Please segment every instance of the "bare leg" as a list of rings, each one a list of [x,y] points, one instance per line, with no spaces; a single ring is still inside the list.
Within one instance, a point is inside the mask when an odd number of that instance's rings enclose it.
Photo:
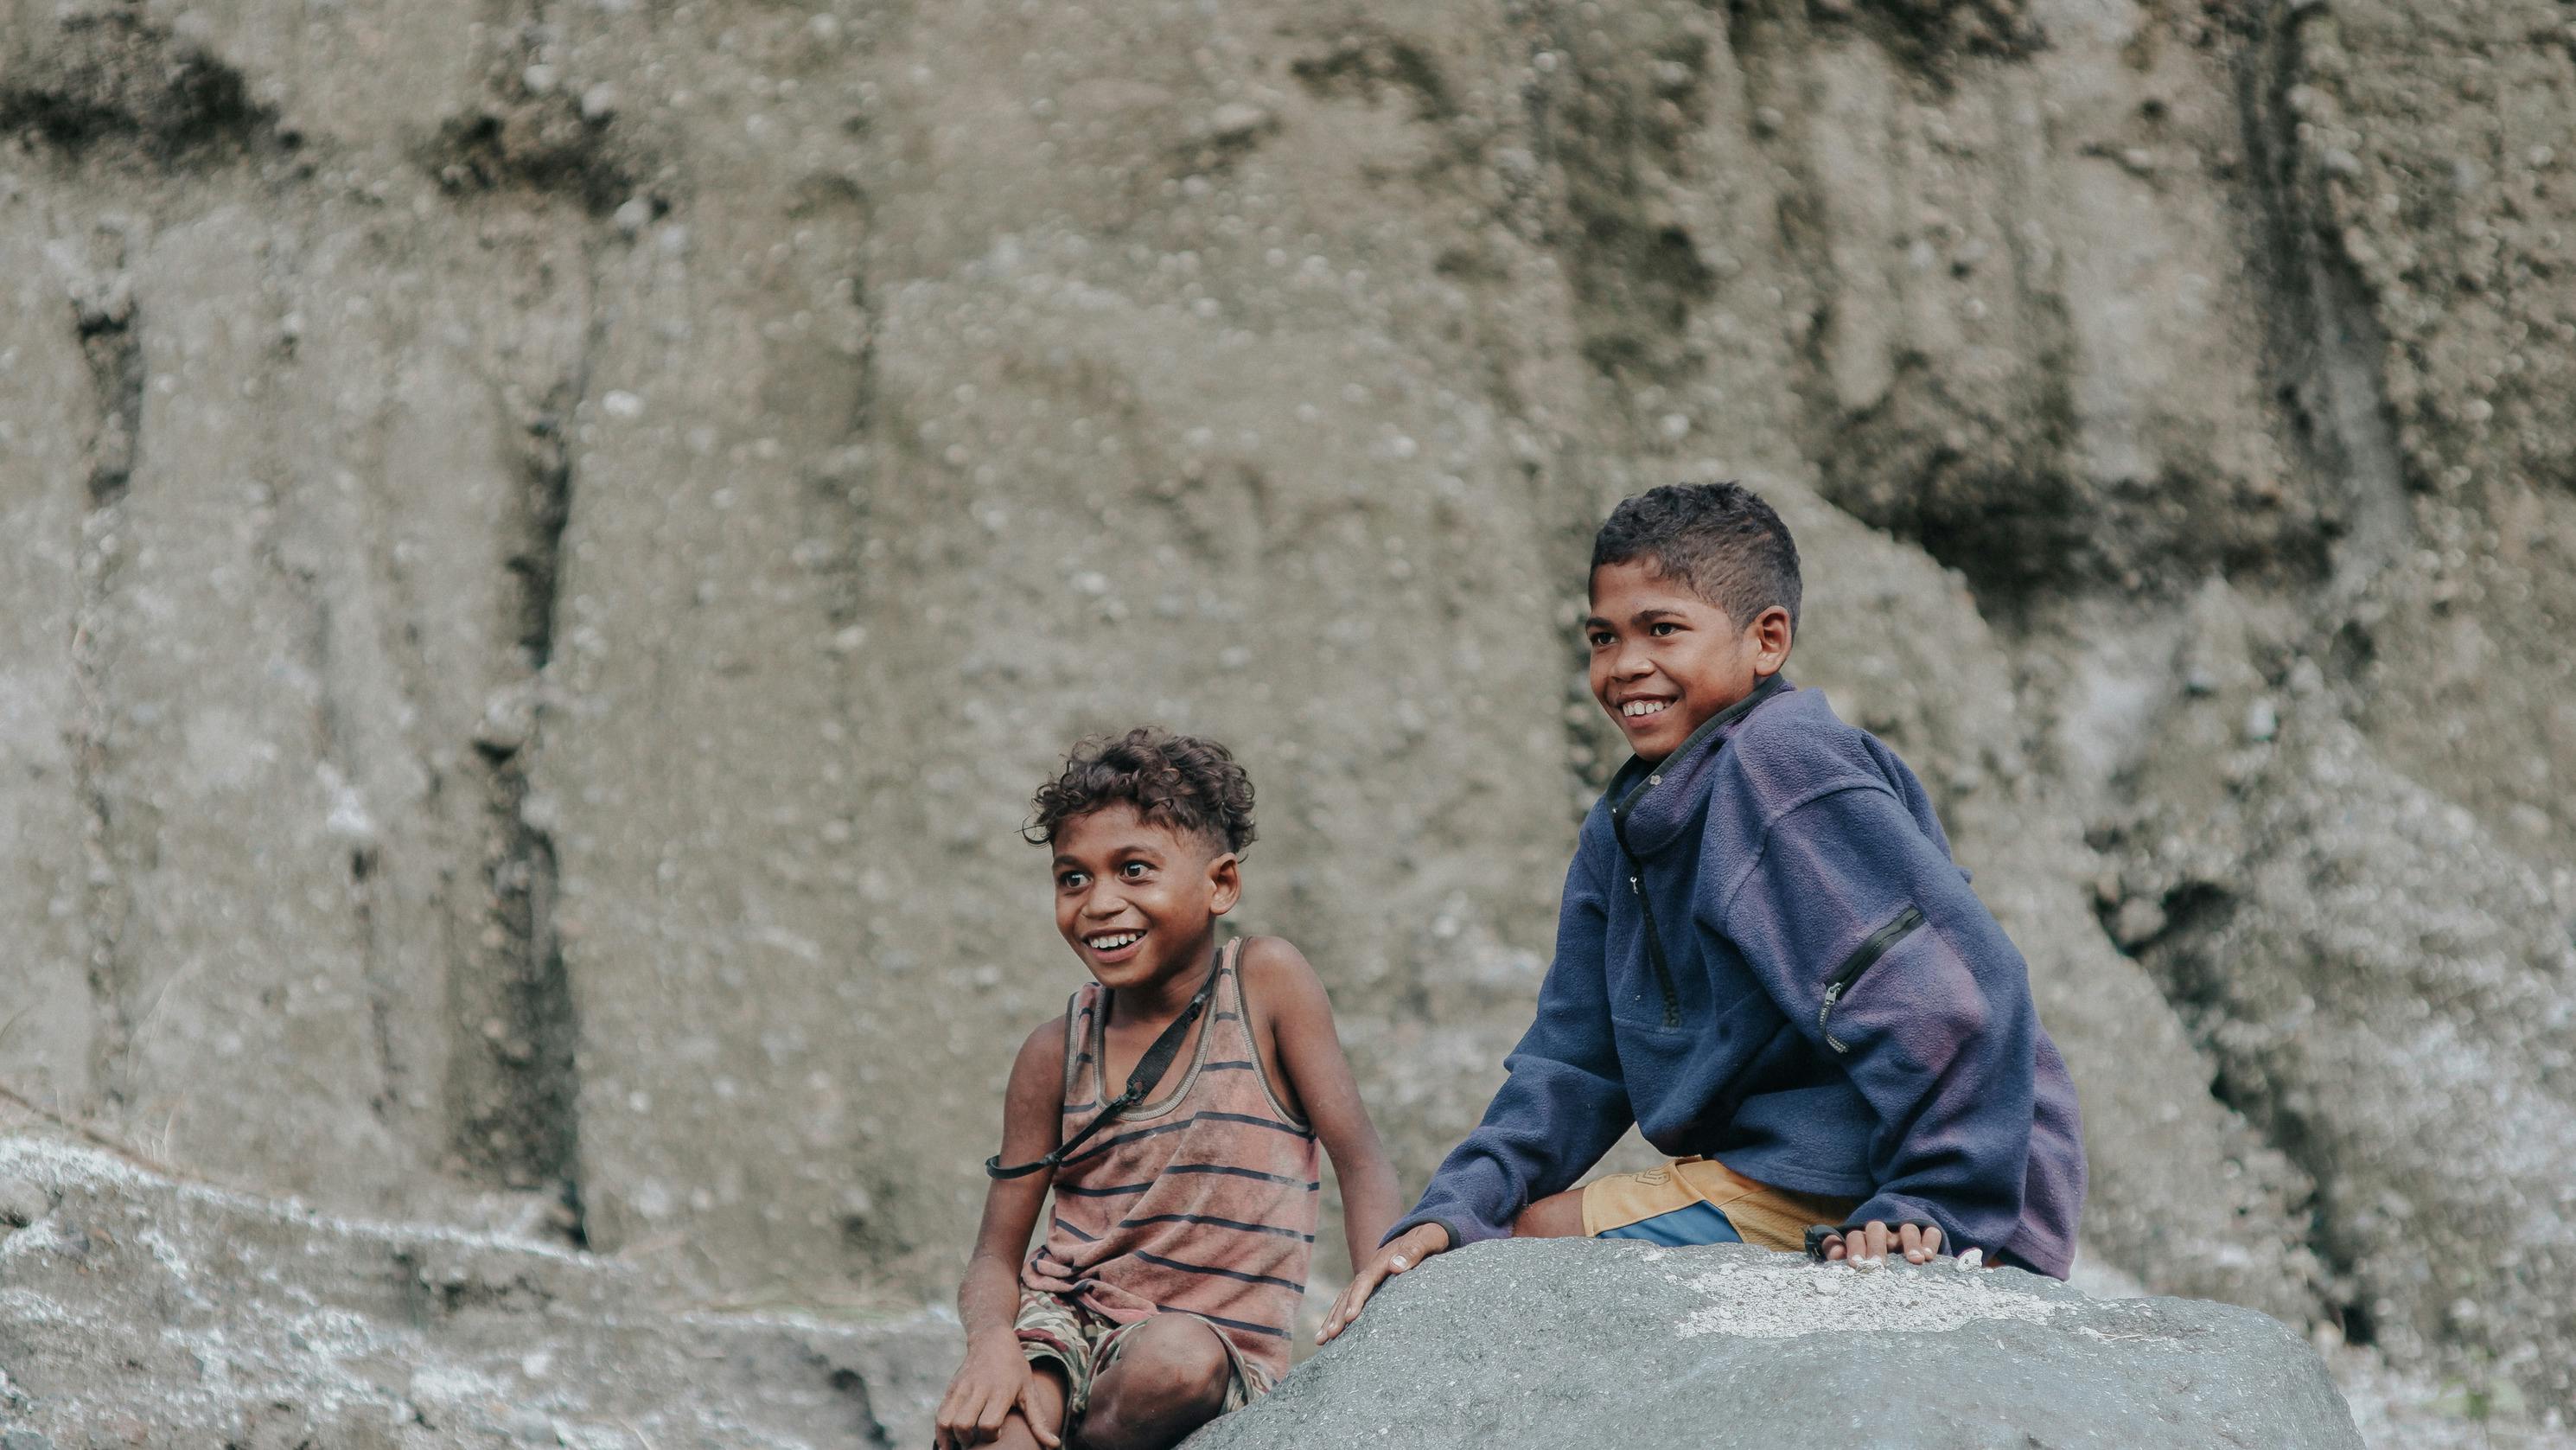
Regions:
[[[1049,1434],[1060,1435],[1067,1396],[1063,1370],[1052,1361],[1036,1361],[1032,1365],[1037,1383],[1030,1397],[1032,1404],[1026,1412],[1015,1409],[991,1444],[997,1450],[1045,1450],[1044,1443],[1033,1430],[1029,1419],[1023,1414],[1034,1414]]]
[[[1537,1200],[1524,1209],[1514,1222],[1512,1232],[1514,1237],[1584,1237],[1582,1214],[1583,1189],[1577,1187]]]
[[[1167,1450],[1221,1411],[1233,1362],[1212,1326],[1189,1316],[1171,1314],[1157,1317],[1131,1332],[1115,1363],[1096,1380],[1080,1432],[1081,1450]]]

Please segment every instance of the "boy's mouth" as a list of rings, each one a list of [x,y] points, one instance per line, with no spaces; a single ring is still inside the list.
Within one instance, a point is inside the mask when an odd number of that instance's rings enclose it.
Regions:
[[[1675,701],[1668,698],[1652,699],[1634,699],[1623,702],[1617,707],[1617,714],[1623,720],[1634,720],[1654,716],[1668,709]]]
[[[1115,931],[1092,933],[1083,938],[1084,944],[1102,961],[1122,960],[1131,955],[1148,933],[1140,929],[1124,929]]]

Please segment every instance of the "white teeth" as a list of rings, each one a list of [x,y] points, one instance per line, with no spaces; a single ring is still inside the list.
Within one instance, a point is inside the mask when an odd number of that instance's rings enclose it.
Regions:
[[[1141,939],[1143,932],[1126,932],[1086,938],[1086,943],[1096,950],[1105,951],[1112,951],[1120,949]]]
[[[1671,701],[1659,700],[1657,701],[1631,701],[1621,705],[1621,714],[1626,717],[1640,717],[1657,713],[1669,707]]]

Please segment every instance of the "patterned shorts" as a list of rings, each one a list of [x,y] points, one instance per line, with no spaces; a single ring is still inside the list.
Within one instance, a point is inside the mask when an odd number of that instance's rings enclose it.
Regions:
[[[1033,1364],[1052,1360],[1062,1367],[1068,1387],[1064,1435],[1070,1440],[1089,1404],[1093,1386],[1117,1361],[1132,1332],[1147,1320],[1121,1325],[1079,1303],[1054,1294],[1024,1289],[1014,1325],[1024,1354]],[[1274,1381],[1267,1369],[1246,1359],[1235,1343],[1211,1322],[1209,1329],[1224,1346],[1232,1368],[1220,1413],[1232,1413],[1273,1388]],[[1184,1315],[1206,1324],[1202,1316]]]
[[[1800,1194],[1755,1182],[1708,1158],[1684,1158],[1655,1169],[1606,1177],[1584,1186],[1581,1204],[1585,1236],[1635,1238],[1670,1246],[1738,1242],[1776,1251],[1804,1252],[1804,1234],[1809,1225],[1840,1225],[1857,1205],[1857,1200]]]

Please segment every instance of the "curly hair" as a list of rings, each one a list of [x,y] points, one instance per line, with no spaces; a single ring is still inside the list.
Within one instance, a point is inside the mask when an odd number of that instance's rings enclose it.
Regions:
[[[1766,500],[1736,482],[1660,486],[1620,503],[1596,534],[1591,569],[1649,558],[1661,576],[1680,582],[1742,627],[1774,604],[1786,609],[1794,629],[1800,613],[1802,589],[1798,552],[1787,527]]]
[[[1241,853],[1255,838],[1253,788],[1247,773],[1223,744],[1200,737],[1178,735],[1153,727],[1136,727],[1121,735],[1085,737],[1068,753],[1062,773],[1037,788],[1024,838],[1035,844],[1052,844],[1064,822],[1122,801],[1133,806],[1145,820],[1199,835],[1225,850]]]

